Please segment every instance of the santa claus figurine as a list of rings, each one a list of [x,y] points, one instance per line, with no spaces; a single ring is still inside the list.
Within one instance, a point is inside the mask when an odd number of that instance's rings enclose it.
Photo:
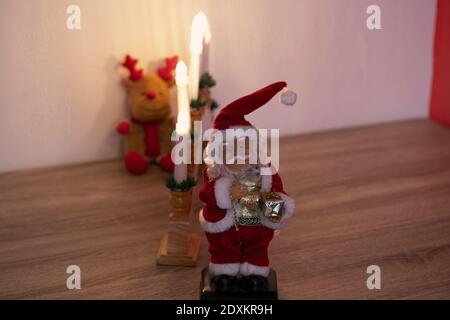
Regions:
[[[280,91],[286,87],[286,82],[277,82],[233,102],[221,109],[214,120],[213,127],[223,134],[223,144],[224,160],[220,163],[212,161],[210,156],[205,170],[203,184],[198,194],[204,205],[200,213],[199,220],[208,240],[211,257],[209,272],[211,276],[210,286],[217,292],[233,291],[237,288],[246,292],[259,292],[267,289],[267,277],[270,271],[268,253],[268,247],[274,235],[274,231],[281,228],[294,211],[294,202],[284,191],[282,181],[278,173],[268,174],[264,171],[258,156],[254,164],[250,162],[251,144],[245,142],[245,148],[239,152],[235,150],[239,143],[227,141],[225,133],[227,129],[255,129],[244,117],[268,102]],[[289,95],[287,105],[292,103],[292,91],[287,91]],[[241,139],[237,133],[233,139]],[[242,139],[249,139],[245,135]]]

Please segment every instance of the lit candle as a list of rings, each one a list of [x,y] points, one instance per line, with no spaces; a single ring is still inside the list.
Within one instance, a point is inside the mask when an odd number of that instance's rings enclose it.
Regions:
[[[190,131],[190,111],[188,91],[188,84],[189,78],[187,72],[187,67],[183,61],[178,61],[176,68],[176,73],[177,99],[178,111],[176,127],[176,132],[183,140],[189,137]],[[175,164],[174,173],[174,178],[177,183],[180,183],[187,180],[187,164],[185,163]]]
[[[194,18],[192,22],[191,28],[190,51],[190,57],[189,80],[189,91],[191,99],[196,100],[198,97],[199,86],[200,58],[203,48],[203,40],[207,27],[207,20],[205,15],[203,12],[199,12]]]

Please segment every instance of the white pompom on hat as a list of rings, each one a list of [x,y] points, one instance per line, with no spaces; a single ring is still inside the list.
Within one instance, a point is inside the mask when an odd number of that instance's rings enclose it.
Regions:
[[[281,93],[280,97],[280,101],[282,104],[291,106],[295,104],[297,100],[297,94],[293,91],[288,88],[289,87],[284,87]]]

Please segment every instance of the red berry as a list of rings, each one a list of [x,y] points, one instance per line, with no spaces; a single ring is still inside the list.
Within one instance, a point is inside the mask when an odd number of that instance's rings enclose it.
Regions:
[[[124,135],[128,134],[129,132],[130,127],[129,123],[125,122],[122,122],[117,125],[116,130],[119,134]]]

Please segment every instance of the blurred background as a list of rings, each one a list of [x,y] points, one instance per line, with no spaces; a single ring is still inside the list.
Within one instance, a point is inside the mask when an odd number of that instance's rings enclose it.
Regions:
[[[0,0],[0,68],[1,72],[0,97],[0,172],[22,169],[116,158],[120,156],[120,138],[115,131],[115,126],[127,113],[119,63],[127,53],[136,56],[146,71],[154,71],[165,56],[176,55],[188,62],[190,25],[194,14],[201,9],[206,13],[211,27],[210,70],[218,83],[213,92],[214,98],[222,105],[274,81],[285,80],[299,95],[299,102],[293,107],[282,107],[274,102],[252,114],[249,119],[260,128],[280,128],[282,135],[286,135],[414,118],[428,117],[433,63],[433,46],[436,10],[436,2],[432,0],[301,0],[192,1],[182,0],[82,0],[72,1],[50,0]],[[375,2],[381,9],[381,30],[369,30],[366,25],[367,7]],[[67,8],[72,3],[81,8],[81,30],[66,29]]]

